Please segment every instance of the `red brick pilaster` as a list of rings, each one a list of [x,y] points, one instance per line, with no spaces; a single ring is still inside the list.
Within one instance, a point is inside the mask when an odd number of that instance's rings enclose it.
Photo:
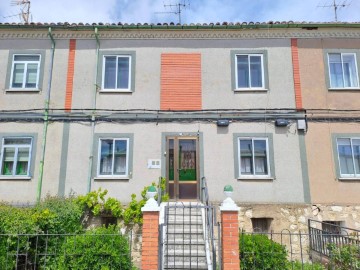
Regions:
[[[238,211],[221,211],[221,221],[222,225],[221,230],[222,252],[222,270],[240,270],[239,247],[239,228],[238,215]]]
[[[143,211],[143,221],[142,244],[142,255],[141,260],[142,270],[154,270],[158,269],[158,238],[159,230],[158,232],[159,224],[159,211]]]

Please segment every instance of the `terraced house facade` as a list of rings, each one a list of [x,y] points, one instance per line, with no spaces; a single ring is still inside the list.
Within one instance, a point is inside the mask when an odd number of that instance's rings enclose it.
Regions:
[[[294,231],[306,230],[308,218],[336,222],[360,229],[360,151],[359,98],[360,24],[288,23],[176,25],[78,24],[0,24],[0,130],[1,152],[0,199],[14,203],[32,203],[49,194],[63,196],[71,194],[82,194],[100,187],[109,189],[109,194],[127,204],[131,193],[140,193],[143,187],[162,176],[167,179],[167,191],[173,201],[199,200],[201,179],[206,179],[211,201],[218,202],[223,200],[222,188],[226,185],[233,185],[234,199],[240,207],[239,224],[246,230],[257,229],[265,231],[287,229]]]

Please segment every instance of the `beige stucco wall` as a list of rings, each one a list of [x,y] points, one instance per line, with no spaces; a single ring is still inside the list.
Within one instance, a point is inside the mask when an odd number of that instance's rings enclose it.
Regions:
[[[129,44],[129,41],[120,42],[116,40],[100,40],[100,51],[131,51],[136,53],[135,74],[135,91],[131,93],[109,93],[101,92],[97,94],[97,109],[160,109],[160,101],[161,53],[201,53],[202,65],[202,101],[203,109],[234,108],[289,108],[294,107],[294,96],[291,58],[290,39],[264,40],[255,40],[247,39],[233,43],[225,42],[223,47],[219,47],[219,41],[209,40],[189,40],[186,47],[172,41],[162,40],[160,45],[140,40]],[[231,74],[232,70],[230,50],[262,50],[267,51],[268,57],[266,70],[268,71],[269,91],[247,92],[240,93],[233,91]],[[95,40],[77,40],[75,63],[73,102],[73,108],[91,108],[94,95],[95,73],[96,61]]]
[[[6,201],[16,203],[33,203],[36,199],[36,194],[38,182],[39,170],[39,165],[41,153],[41,148],[43,125],[36,123],[0,123],[0,134],[3,136],[25,136],[34,135],[33,146],[33,152],[34,150],[34,144],[36,144],[36,150],[31,161],[31,167],[34,167],[33,173],[31,173],[30,179],[14,179],[6,177],[0,177],[0,201]]]
[[[309,109],[356,109],[360,108],[359,91],[335,90],[328,90],[326,83],[327,66],[325,65],[324,54],[325,56],[324,50],[329,49],[360,49],[360,39],[298,39],[301,88],[304,108]]]
[[[336,162],[338,162],[338,158],[334,154],[333,144],[331,135],[337,133],[356,134],[360,134],[360,124],[354,123],[309,123],[309,128],[306,137],[307,158],[312,202],[315,203],[323,203],[334,204],[341,203],[360,204],[360,183],[358,179],[354,181],[343,180],[339,181],[336,172]]]
[[[183,135],[201,133],[200,142],[203,148],[201,167],[208,182],[211,201],[223,201],[223,195],[221,191],[226,184],[231,184],[235,190],[234,199],[240,202],[279,202],[304,203],[304,197],[303,176],[300,164],[299,139],[295,131],[295,124],[288,129],[274,128],[274,124],[251,124],[231,123],[228,128],[218,128],[215,123],[196,123],[192,124],[168,123],[108,124],[104,123],[96,125],[95,133],[105,133],[114,134],[129,133],[134,135],[133,160],[133,167],[131,179],[127,180],[92,180],[92,190],[100,187],[108,189],[110,196],[116,197],[125,203],[129,201],[131,192],[139,195],[143,187],[157,181],[159,176],[164,176],[162,169],[147,169],[147,159],[162,159],[162,167],[165,167],[165,157],[163,152],[164,143],[162,139],[162,134],[169,133],[175,133]],[[271,180],[236,180],[235,175],[234,152],[237,145],[233,146],[233,133],[247,133],[260,134],[269,133],[273,134],[275,163],[275,178]],[[69,151],[67,159],[66,186],[65,194],[72,192],[81,194],[86,192],[88,176],[88,164],[90,152],[91,136],[90,129],[80,124],[70,124]],[[96,167],[98,157],[96,153],[94,157],[94,166]]]
[[[335,133],[360,134],[360,124],[347,122],[339,123],[324,123],[310,122],[308,131],[305,137],[306,143],[307,159],[309,170],[311,197],[313,203],[349,203],[360,204],[360,183],[358,180],[352,181],[338,181],[336,174],[336,167],[337,157],[334,155],[331,135]],[[359,90],[348,91],[346,90],[329,90],[326,81],[326,74],[328,71],[324,58],[327,49],[360,49],[360,40],[356,39],[299,39],[298,43],[299,49],[299,59],[303,105],[305,109],[331,109],[356,110],[360,108]]]

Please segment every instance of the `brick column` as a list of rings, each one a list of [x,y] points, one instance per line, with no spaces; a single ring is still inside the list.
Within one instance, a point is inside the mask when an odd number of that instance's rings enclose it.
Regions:
[[[143,213],[143,222],[142,241],[141,270],[158,270],[158,253],[159,249],[158,244],[159,238],[158,240],[159,234],[159,213],[160,209],[155,201],[152,195],[143,208],[141,209]]]
[[[224,191],[228,198],[224,200],[220,207],[221,215],[221,244],[222,250],[222,270],[240,270],[239,245],[239,227],[238,216],[239,208],[230,197],[228,192]]]

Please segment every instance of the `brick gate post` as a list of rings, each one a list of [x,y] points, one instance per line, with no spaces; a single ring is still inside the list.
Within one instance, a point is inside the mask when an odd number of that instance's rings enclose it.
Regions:
[[[221,215],[221,223],[222,261],[222,270],[240,270],[239,245],[239,224],[238,217],[239,207],[235,203],[230,197],[234,189],[230,186],[225,186],[224,192],[227,197],[223,202],[220,207]]]
[[[158,255],[159,248],[158,244],[159,230],[159,214],[160,208],[157,203],[154,199],[156,192],[156,187],[150,186],[147,193],[149,198],[145,205],[141,209],[143,213],[143,222],[142,241],[141,270],[158,270]]]

